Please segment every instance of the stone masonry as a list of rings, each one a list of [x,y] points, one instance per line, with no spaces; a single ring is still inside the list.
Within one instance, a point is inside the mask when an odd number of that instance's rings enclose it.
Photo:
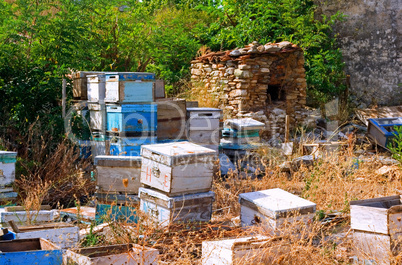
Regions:
[[[223,109],[225,118],[244,117],[252,117],[266,123],[267,127],[268,137],[273,137],[284,134],[285,116],[289,115],[291,125],[302,124],[306,116],[304,109],[306,102],[306,86],[303,51],[295,45],[287,41],[278,43],[270,43],[263,45],[254,42],[242,48],[229,51],[209,53],[192,61],[191,69],[193,90],[205,89],[204,94],[213,96],[218,99],[219,108]]]

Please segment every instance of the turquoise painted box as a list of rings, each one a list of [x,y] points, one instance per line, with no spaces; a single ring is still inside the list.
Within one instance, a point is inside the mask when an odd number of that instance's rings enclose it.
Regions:
[[[156,132],[157,128],[157,104],[133,104],[113,105],[107,104],[106,109],[107,131],[113,133],[136,133],[136,136],[140,136],[144,133],[149,132]]]
[[[154,91],[155,78],[155,74],[151,73],[121,73],[117,74],[106,74],[105,95],[105,102],[112,103],[139,103],[152,102],[155,100]]]
[[[36,265],[62,265],[62,250],[57,246],[45,239],[39,238],[35,238],[33,239],[22,239],[14,240],[0,241],[0,264],[5,265],[35,264]]]

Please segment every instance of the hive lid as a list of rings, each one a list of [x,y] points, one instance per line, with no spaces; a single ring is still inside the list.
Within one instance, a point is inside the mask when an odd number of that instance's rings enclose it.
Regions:
[[[97,166],[118,167],[137,167],[141,166],[142,158],[139,156],[121,156],[103,155],[99,155],[101,156],[96,156],[94,160],[94,164]]]
[[[251,207],[269,217],[275,219],[289,216],[290,215],[298,213],[301,214],[314,213],[316,208],[316,204],[278,188],[266,190],[240,194],[239,197],[240,202],[242,205],[246,204]]]
[[[149,145],[143,145],[141,151],[141,156],[160,163],[170,166],[179,164],[194,163],[198,162],[203,163],[211,163],[215,161],[217,157],[216,151],[187,141],[183,142],[177,142],[161,144]]]
[[[251,118],[244,118],[240,119],[229,119],[225,121],[225,127],[231,128],[237,130],[259,130],[264,129],[265,125],[264,123],[258,121]]]
[[[201,107],[195,107],[193,108],[187,108],[187,111],[191,112],[202,111],[213,111],[222,112],[222,110],[217,108],[213,108]]]
[[[0,151],[0,163],[14,163],[16,162],[17,152],[7,151]]]

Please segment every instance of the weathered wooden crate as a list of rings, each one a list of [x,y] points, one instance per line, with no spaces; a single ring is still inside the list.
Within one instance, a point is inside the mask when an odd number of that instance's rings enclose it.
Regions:
[[[155,98],[154,93],[155,74],[151,73],[136,73],[135,72],[131,73],[106,74],[106,89],[105,102],[114,103],[138,103],[153,102]]]
[[[186,101],[183,99],[160,99],[156,101],[157,107],[157,134],[158,140],[162,140],[169,139],[175,140],[186,139]]]
[[[141,164],[142,158],[139,156],[108,156],[104,155],[95,157],[95,161],[94,164],[96,165],[97,185],[100,191],[105,192],[122,192],[130,194],[138,194],[138,189],[141,185],[140,181],[141,169]]]
[[[99,74],[97,75],[88,75],[87,78],[87,92],[88,102],[93,103],[102,103],[104,102],[105,94],[105,75],[103,74]]]
[[[202,265],[234,265],[239,264],[278,264],[273,261],[277,261],[279,256],[291,250],[290,247],[285,245],[274,246],[278,239],[273,239],[269,237],[260,235],[254,236],[220,239],[202,242]]]
[[[77,249],[67,250],[63,256],[63,260],[65,264],[94,265],[107,265],[111,264],[122,265],[154,265],[158,264],[158,258],[159,250],[134,244],[122,244],[120,245],[114,245],[98,247],[79,248]]]
[[[8,223],[9,221],[13,221],[18,224],[25,224],[30,218],[31,223],[35,223],[52,222],[54,218],[54,212],[50,210],[28,211],[18,211],[8,210],[7,207],[6,208],[0,209],[0,223]]]
[[[132,137],[127,137],[109,136],[108,139],[110,150],[109,148],[110,155],[117,156],[139,156],[141,153],[141,146],[144,145],[152,144],[156,143],[156,137],[154,136]]]
[[[5,151],[0,151],[0,188],[4,188],[3,187],[12,185],[15,180],[15,166],[17,154],[17,152]]]
[[[211,189],[214,170],[214,163],[217,159],[217,153],[210,149],[188,142],[171,143],[152,145],[143,145],[141,152],[142,157],[141,178],[141,183],[147,186],[157,189],[166,193],[170,196],[200,192],[205,192]]]
[[[316,209],[316,204],[278,188],[266,190],[239,194],[239,200],[241,207],[241,212],[240,217],[242,226],[246,226],[259,225],[265,228],[269,232],[276,235],[281,235],[283,230],[288,228],[295,229],[303,228],[301,226],[312,224]]]
[[[63,249],[68,248],[75,247],[79,241],[79,228],[67,223],[48,223],[39,225],[31,226],[19,226],[18,228],[21,232],[12,231],[15,235],[15,239],[22,239],[43,238],[48,240]]]
[[[351,201],[350,204],[351,224],[351,228],[355,230],[365,231],[375,233],[388,235],[402,233],[402,204],[400,195],[391,196],[371,199]]]
[[[214,108],[187,108],[187,116],[188,120],[187,122],[187,126],[190,131],[197,130],[207,130],[211,131],[219,129],[220,121],[222,117],[222,110]]]
[[[206,222],[210,221],[212,213],[212,204],[214,200],[214,194],[212,191],[200,193],[190,194],[172,197],[170,197],[156,190],[144,188],[139,188],[140,205],[140,209],[147,214],[161,226],[167,226],[172,223],[195,222]]]
[[[22,239],[7,241],[0,241],[0,263],[4,265],[18,265],[25,264],[48,265],[55,265],[62,264],[62,250],[54,244],[45,239],[41,238],[36,238],[34,239]]]
[[[399,254],[402,250],[402,201],[400,195],[385,197],[354,201],[350,202],[351,228],[354,232],[353,238],[356,253],[359,258],[364,259],[373,258],[380,264],[390,264],[390,256]]]
[[[397,117],[399,118],[384,118],[372,119],[368,119],[368,132],[371,137],[375,139],[377,143],[383,147],[388,147],[389,144],[392,143],[392,139],[395,138],[396,130],[395,132],[395,127],[399,127],[402,126],[402,117]]]
[[[93,103],[89,103],[88,105],[88,109],[90,113],[90,129],[98,131],[105,132],[106,128],[106,106],[103,104]]]
[[[244,118],[240,119],[231,119],[225,120],[225,127],[240,131],[253,130],[261,130],[265,128],[265,124],[251,118]]]
[[[87,76],[90,75],[103,74],[106,72],[86,71],[78,71],[73,74],[73,97],[77,99],[87,100],[88,99],[87,92]]]
[[[108,104],[106,107],[107,131],[113,133],[133,133],[133,135],[125,135],[128,136],[140,136],[144,133],[157,131],[157,104],[135,104],[113,105]]]

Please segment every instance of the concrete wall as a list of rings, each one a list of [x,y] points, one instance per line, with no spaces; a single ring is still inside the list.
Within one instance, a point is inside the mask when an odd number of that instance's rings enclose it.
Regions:
[[[346,73],[350,75],[351,87],[351,92],[357,100],[366,104],[394,105],[402,104],[402,82],[401,78],[402,74],[401,67],[402,63],[401,52],[402,42],[401,38],[402,26],[402,0],[330,0],[324,1],[314,0],[319,7],[318,13],[323,13],[328,15],[336,13],[338,10],[347,16],[344,22],[340,23],[334,27],[335,32],[339,34],[339,39],[344,58],[346,65]]]

